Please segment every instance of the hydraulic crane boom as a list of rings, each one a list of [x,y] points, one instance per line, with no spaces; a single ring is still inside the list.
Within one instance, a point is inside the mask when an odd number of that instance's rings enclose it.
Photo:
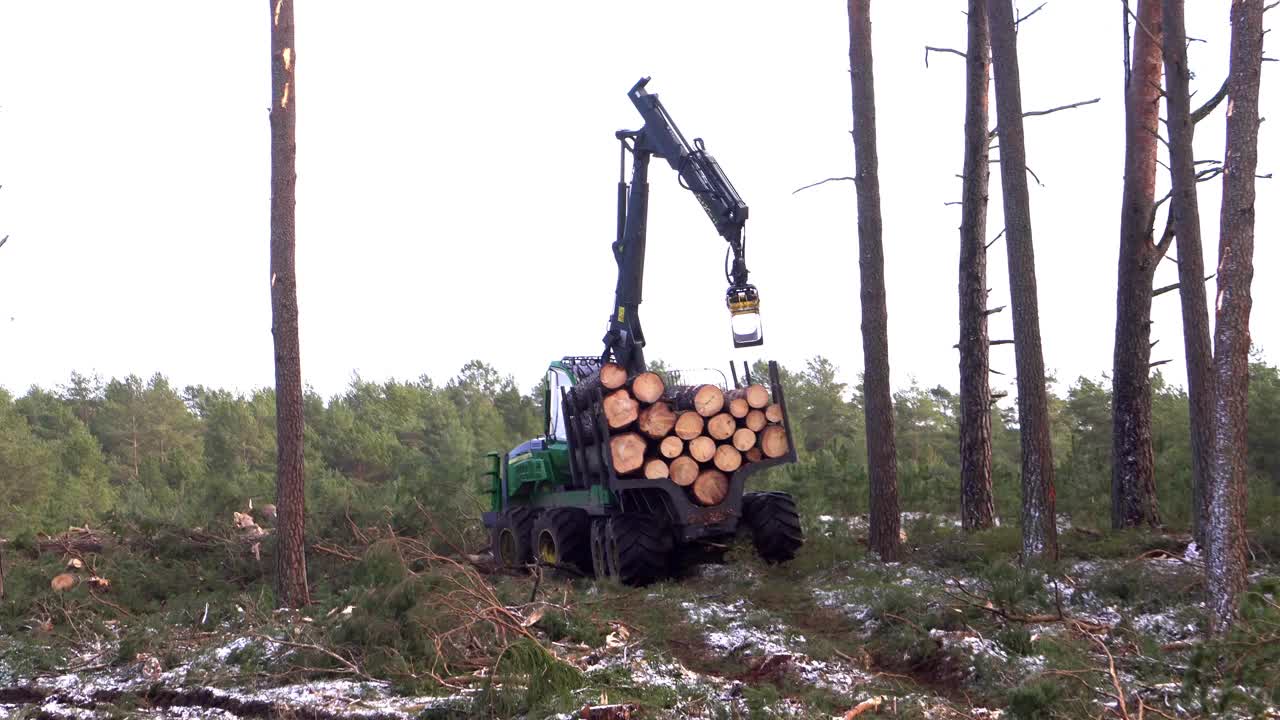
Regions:
[[[745,259],[745,225],[748,215],[748,208],[713,157],[707,153],[701,139],[696,137],[691,145],[679,130],[656,94],[644,90],[649,81],[647,77],[637,82],[628,95],[644,120],[642,129],[617,131],[616,136],[621,143],[618,191],[618,235],[612,247],[619,270],[614,308],[604,340],[604,358],[614,360],[633,373],[645,370],[643,351],[645,342],[638,315],[642,295],[648,200],[648,168],[651,157],[664,158],[678,174],[682,186],[694,193],[718,232],[727,241],[730,258],[726,261],[726,277],[730,284],[726,299],[734,321],[734,347],[756,346],[763,343],[758,320],[759,294],[749,282]],[[632,176],[629,185],[624,177],[627,152],[632,154]]]

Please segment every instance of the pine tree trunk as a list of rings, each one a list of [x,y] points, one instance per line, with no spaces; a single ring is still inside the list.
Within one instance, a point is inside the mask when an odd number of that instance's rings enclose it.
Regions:
[[[870,494],[869,548],[884,561],[897,561],[900,551],[900,522],[893,411],[889,375],[886,297],[879,184],[870,0],[849,0],[851,82],[853,102],[853,137],[855,153],[861,313],[864,354],[864,391]]]
[[[986,0],[968,0],[968,44],[966,60],[966,96],[964,164],[960,235],[959,302],[961,505],[962,526],[966,531],[992,527],[994,512],[991,472],[991,402],[989,380],[989,341],[987,316],[986,245],[987,210],[989,186],[988,90],[990,69],[990,43],[986,13]]]
[[[1250,294],[1253,266],[1255,207],[1255,180],[1259,118],[1258,106],[1263,34],[1263,0],[1237,0],[1231,4],[1232,33],[1228,87],[1227,129],[1220,231],[1214,352],[1215,426],[1212,480],[1209,484],[1209,507],[1207,571],[1210,629],[1218,635],[1227,631],[1235,619],[1240,595],[1246,584],[1246,558],[1245,515],[1247,459],[1247,413]]]
[[[1192,533],[1197,543],[1204,547],[1207,519],[1207,483],[1211,473],[1210,461],[1213,443],[1212,351],[1204,279],[1204,265],[1193,150],[1194,125],[1191,114],[1184,13],[1184,0],[1164,0],[1164,55],[1172,188],[1171,209],[1176,239],[1180,295],[1190,411],[1190,428],[1192,459]]]
[[[1113,528],[1160,524],[1155,489],[1151,423],[1150,344],[1152,284],[1156,268],[1168,245],[1168,237],[1157,244],[1153,237],[1158,128],[1161,91],[1161,58],[1162,16],[1159,0],[1139,0],[1137,10],[1139,30],[1135,33],[1132,72],[1126,91],[1126,145],[1118,269],[1117,308],[1113,361],[1112,523]]]
[[[271,15],[272,108],[270,114],[271,138],[271,277],[270,281],[276,378],[277,456],[277,513],[276,594],[279,605],[296,608],[309,604],[304,535],[305,514],[303,441],[304,427],[295,267],[295,97],[294,80],[295,58],[293,0],[274,0],[270,3]]]
[[[992,48],[992,64],[995,83],[1001,171],[1015,348],[1022,469],[1022,544],[1024,561],[1039,557],[1055,561],[1058,554],[1055,508],[1055,480],[1050,439],[1047,393],[1039,325],[1037,291],[1031,226],[1015,23],[1011,0],[989,0],[988,17]]]

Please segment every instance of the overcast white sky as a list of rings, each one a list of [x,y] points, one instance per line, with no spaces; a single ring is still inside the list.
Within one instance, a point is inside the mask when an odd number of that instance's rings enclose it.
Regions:
[[[841,2],[298,2],[298,261],[304,382],[329,396],[352,378],[447,378],[470,358],[486,359],[530,388],[553,357],[598,353],[616,276],[609,248],[615,232],[616,130],[639,125],[625,91],[645,74],[687,136],[703,138],[751,207],[748,261],[763,301],[767,356],[795,366],[817,353],[830,357],[852,383],[861,366],[853,186],[836,182],[793,196],[796,187],[853,170],[846,9]],[[0,13],[0,235],[12,236],[0,253],[0,384],[14,392],[62,383],[73,370],[111,375],[163,372],[176,382],[246,389],[273,383],[268,286],[269,73],[267,1],[1,0]],[[1101,96],[1099,105],[1027,121],[1029,163],[1043,182],[1031,195],[1046,365],[1064,382],[1110,369],[1123,143],[1120,5],[1118,0],[1051,0],[1019,35],[1024,103],[1028,111]],[[963,61],[945,54],[923,64],[924,44],[964,47],[963,0],[877,1],[873,13],[893,383],[957,384],[957,269],[959,198],[963,104]],[[678,367],[723,366],[732,356],[724,301],[723,241],[665,164],[653,169],[644,319],[650,355]],[[1275,181],[1259,181],[1253,336],[1275,358],[1280,339]],[[1201,101],[1221,84],[1228,54],[1228,0],[1188,2],[1191,60]],[[1182,357],[1177,297],[1155,299],[1154,359]],[[1200,186],[1208,267],[1215,266],[1220,183]],[[1224,118],[1221,109],[1196,134],[1199,157],[1222,158]],[[991,248],[991,303],[1008,304],[1005,246]],[[1259,172],[1278,171],[1272,122],[1263,124]],[[1268,65],[1262,95],[1264,117],[1279,116]],[[997,173],[993,173],[990,236],[1002,228]],[[1013,350],[999,347],[991,365],[1012,375]],[[992,337],[1010,337],[1008,312],[993,317]],[[1165,262],[1155,283],[1174,282],[1177,268]],[[1185,367],[1176,359],[1165,375],[1182,384]]]

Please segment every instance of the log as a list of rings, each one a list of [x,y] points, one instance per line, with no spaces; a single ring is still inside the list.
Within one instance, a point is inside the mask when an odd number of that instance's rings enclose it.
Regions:
[[[765,416],[767,421],[771,423],[782,423],[784,418],[784,414],[782,406],[776,403],[771,403],[765,410]]]
[[[695,438],[688,443],[689,456],[701,463],[711,461],[714,456],[716,449],[716,444],[714,440],[707,436],[703,435]]]
[[[713,469],[701,471],[694,482],[692,488],[695,500],[705,506],[715,506],[724,500],[728,493],[728,478],[723,472]]]
[[[695,411],[704,418],[710,417],[720,412],[724,405],[724,395],[722,390],[714,385],[705,384],[694,386],[687,386],[678,388],[672,397],[675,402],[675,407],[680,410],[691,410]]]
[[[737,428],[737,424],[733,416],[728,413],[720,413],[710,418],[706,424],[706,431],[709,436],[715,440],[720,441],[729,439]]]
[[[683,455],[674,459],[670,464],[670,478],[675,484],[683,487],[687,487],[693,485],[700,472],[700,468],[697,462],[691,457],[687,455]]]
[[[748,428],[743,427],[736,430],[732,437],[732,445],[741,452],[747,452],[757,444],[757,434]]]
[[[667,479],[670,475],[670,471],[668,463],[664,460],[659,458],[648,459],[644,464],[643,472],[646,479],[654,480]]]
[[[704,419],[695,411],[689,410],[680,413],[677,417],[674,429],[675,434],[680,438],[687,441],[695,438],[702,434],[704,427]]]
[[[676,416],[670,405],[664,402],[659,402],[642,409],[638,412],[637,427],[642,433],[653,439],[661,439],[670,434],[676,423]]]
[[[770,458],[776,458],[786,454],[789,448],[785,429],[779,425],[770,425],[761,432],[759,438],[759,445],[764,455]]]
[[[643,372],[632,377],[628,384],[632,394],[637,400],[643,403],[654,403],[662,397],[665,391],[665,384],[660,376],[652,372]]]
[[[737,398],[727,399],[727,409],[730,415],[738,419],[746,418],[745,417],[751,408],[745,398]]]
[[[598,376],[600,384],[605,388],[611,390],[616,390],[623,387],[627,381],[627,374],[625,369],[616,363],[608,362],[602,366]]]
[[[769,405],[769,392],[763,385],[757,384],[753,384],[745,388],[741,388],[730,390],[726,395],[726,399],[733,399],[740,398],[746,400],[750,408],[757,409],[763,409]]]
[[[661,455],[669,460],[679,457],[684,452],[684,441],[674,435],[670,435],[662,439],[659,447],[659,451]]]
[[[764,412],[758,409],[754,409],[749,412],[744,420],[745,426],[754,432],[759,433],[765,428],[768,423]]]
[[[745,460],[748,462],[761,462],[764,458],[762,450],[758,446],[754,446],[745,451]]]
[[[731,473],[737,470],[742,464],[742,453],[733,446],[728,444],[724,444],[717,447],[715,451],[713,461],[716,468],[727,473]]]
[[[574,395],[578,398],[576,409],[581,410],[586,408],[593,396],[593,390],[600,390],[602,395],[606,395],[625,386],[627,381],[626,372],[621,366],[613,363],[606,363],[599,371],[589,375],[576,384]]]
[[[627,390],[619,389],[605,396],[603,400],[603,408],[607,425],[613,430],[619,430],[627,427],[637,420],[640,406]]]
[[[646,440],[637,432],[627,432],[612,437],[609,442],[614,472],[620,476],[636,472],[641,469],[645,462]]]

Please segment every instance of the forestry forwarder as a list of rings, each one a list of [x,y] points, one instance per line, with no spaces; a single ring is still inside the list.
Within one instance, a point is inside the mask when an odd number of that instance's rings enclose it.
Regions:
[[[628,93],[645,122],[641,130],[616,132],[621,145],[617,239],[612,247],[619,271],[615,300],[601,357],[568,357],[550,364],[545,385],[546,436],[523,443],[504,456],[490,452],[487,488],[493,504],[482,520],[490,530],[495,561],[509,567],[534,563],[573,568],[598,578],[614,577],[626,585],[642,585],[666,576],[694,558],[720,556],[743,522],[750,529],[757,552],[770,563],[790,560],[803,542],[798,513],[790,495],[775,492],[743,493],[745,481],[753,472],[796,460],[776,363],[769,362],[769,388],[752,384],[745,362],[742,383],[731,365],[735,386],[725,404],[723,390],[713,385],[668,389],[646,368],[638,309],[642,293],[648,189],[647,172],[651,156],[665,159],[678,174],[681,185],[693,193],[728,244],[725,272],[730,283],[727,296],[735,348],[762,345],[757,288],[747,283],[743,231],[749,210],[700,139],[688,143],[643,77]],[[732,440],[704,435],[677,443],[671,432],[677,410],[700,431],[706,414],[706,428],[733,431]],[[638,457],[652,456],[639,476],[630,463],[620,471],[617,447],[639,442]],[[605,398],[628,404],[633,415],[620,417]],[[632,156],[632,182],[625,183],[626,153]],[[656,454],[660,438],[666,459],[679,454],[669,465]],[[625,430],[631,426],[645,431],[649,439]],[[716,398],[735,414],[720,413]],[[686,471],[682,480],[666,469]],[[703,452],[715,448],[714,463]]]

